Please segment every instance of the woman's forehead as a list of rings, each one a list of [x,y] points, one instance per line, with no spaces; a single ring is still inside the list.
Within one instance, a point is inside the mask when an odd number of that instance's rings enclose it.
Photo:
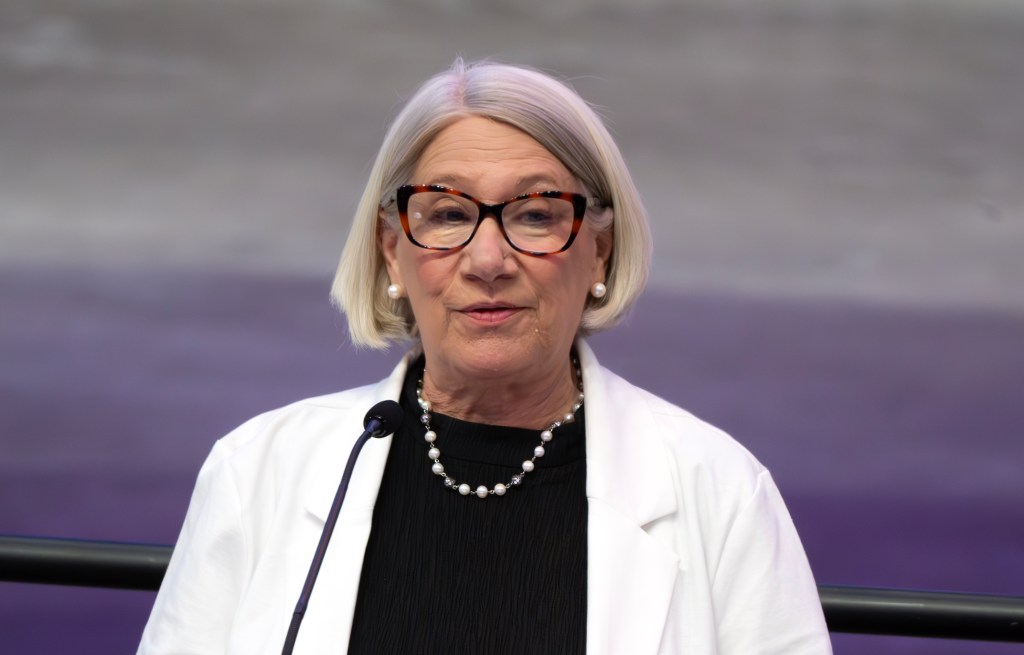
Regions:
[[[455,188],[471,194],[493,192],[501,194],[518,193],[540,189],[576,190],[566,186],[575,186],[574,177],[561,161],[526,133],[505,124],[479,117],[467,117],[445,128],[427,146],[414,167],[412,183],[421,184],[438,184]]]

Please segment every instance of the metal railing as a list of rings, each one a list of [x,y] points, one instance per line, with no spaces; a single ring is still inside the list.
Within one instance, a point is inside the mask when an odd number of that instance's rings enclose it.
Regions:
[[[818,589],[827,623],[831,632],[1011,642],[1024,642],[1024,597],[826,585],[820,585]],[[154,591],[159,587],[172,552],[170,546],[49,538],[0,536],[0,581]]]

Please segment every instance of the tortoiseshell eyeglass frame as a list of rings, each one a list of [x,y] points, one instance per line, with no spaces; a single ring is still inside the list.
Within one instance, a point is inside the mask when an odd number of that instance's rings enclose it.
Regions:
[[[501,203],[490,205],[483,203],[466,193],[452,188],[438,185],[404,185],[397,189],[395,198],[397,202],[398,212],[402,228],[411,243],[425,249],[439,251],[454,251],[464,248],[474,237],[484,219],[489,216],[494,218],[505,240],[514,250],[530,256],[541,257],[566,251],[573,243],[579,232],[588,207],[596,205],[596,201],[590,200],[580,194],[557,191],[546,191],[523,194]],[[472,231],[464,242],[455,246],[441,247],[424,245],[415,239],[410,228],[408,216],[408,207],[410,196],[422,192],[440,192],[460,197],[470,201],[478,207],[479,215],[477,222]],[[551,251],[533,251],[522,248],[513,243],[508,234],[500,217],[504,208],[511,203],[530,198],[551,198],[569,201],[573,206],[573,224],[566,243],[559,249]]]

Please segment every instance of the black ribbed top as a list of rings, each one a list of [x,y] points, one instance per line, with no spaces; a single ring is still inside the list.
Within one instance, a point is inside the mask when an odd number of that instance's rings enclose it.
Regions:
[[[350,640],[349,653],[441,653],[449,655],[468,653],[585,653],[586,634],[587,506],[585,491],[584,407],[577,412],[577,421],[558,428],[532,473],[503,497],[462,496],[444,486],[442,477],[432,474],[415,391],[423,369],[423,358],[409,370],[400,401],[406,417],[393,439],[372,520]],[[446,472],[458,481],[492,488],[498,481],[506,484],[540,443],[539,430],[472,424],[432,412],[431,421]]]

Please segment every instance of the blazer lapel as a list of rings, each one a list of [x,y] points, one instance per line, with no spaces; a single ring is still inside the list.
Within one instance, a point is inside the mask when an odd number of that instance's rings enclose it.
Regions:
[[[587,653],[610,653],[653,654],[659,651],[678,574],[678,557],[625,516],[597,499],[590,499],[588,534],[588,562]]]
[[[346,652],[355,607],[366,544],[371,530],[373,509],[386,463],[392,437],[369,440],[363,448],[353,472],[343,505],[297,639],[294,653]],[[290,559],[295,570],[289,570],[291,586],[301,589],[351,450],[363,427],[365,412],[382,399],[398,399],[407,367],[407,357],[396,368],[389,378],[368,389],[364,397],[354,402],[351,408],[340,413],[334,436],[319,454],[304,495],[309,518],[302,541],[308,550],[306,559],[297,556]]]
[[[660,645],[679,572],[679,559],[670,544],[663,543],[649,530],[660,519],[677,511],[672,474],[657,435],[659,426],[634,388],[601,368],[589,347],[582,340],[576,344],[580,355],[587,406],[588,584],[587,653],[657,653]]]

